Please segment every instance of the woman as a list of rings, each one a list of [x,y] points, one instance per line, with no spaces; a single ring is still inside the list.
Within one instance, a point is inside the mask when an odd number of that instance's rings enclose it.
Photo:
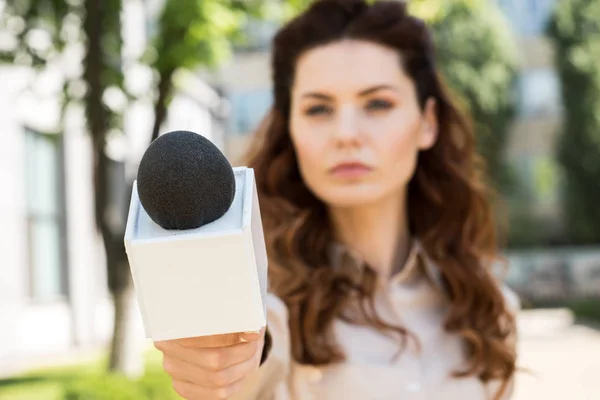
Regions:
[[[164,354],[164,369],[172,376],[174,389],[185,399],[266,399],[283,400],[314,399],[504,399],[510,397],[516,361],[514,316],[519,300],[493,276],[491,268],[497,257],[492,216],[470,125],[449,96],[437,74],[431,35],[422,21],[408,15],[403,1],[382,1],[369,6],[364,0],[321,0],[280,30],[273,41],[274,104],[257,136],[247,164],[255,170],[270,261],[267,332],[199,338],[155,343]]]

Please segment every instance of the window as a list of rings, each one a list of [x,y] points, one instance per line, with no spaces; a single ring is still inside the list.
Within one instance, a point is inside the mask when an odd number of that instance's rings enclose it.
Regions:
[[[522,154],[510,162],[515,168],[520,180],[522,193],[524,197],[533,207],[538,209],[548,207],[552,207],[558,203],[560,192],[560,168],[556,161],[551,154]]]
[[[231,102],[232,114],[232,129],[235,133],[242,134],[251,132],[255,129],[265,116],[269,109],[272,103],[272,94],[270,89],[261,89],[252,91],[232,93],[228,98]]]
[[[542,35],[550,19],[557,0],[497,0],[500,7],[505,14],[515,30],[522,35]]]
[[[64,191],[62,139],[61,135],[50,135],[26,130],[25,174],[26,188],[26,214],[29,272],[29,293],[31,298],[41,301],[56,299],[67,295],[67,278],[65,226]]]
[[[234,43],[234,47],[236,51],[265,51],[270,47],[272,39],[280,25],[276,21],[264,20],[257,20],[250,17],[243,29],[243,40],[238,43]]]
[[[538,15],[541,9],[541,0],[529,0],[528,3],[528,11],[530,15]]]
[[[519,77],[519,88],[520,112],[522,116],[535,116],[556,114],[561,111],[560,83],[556,71],[551,68],[524,70]]]

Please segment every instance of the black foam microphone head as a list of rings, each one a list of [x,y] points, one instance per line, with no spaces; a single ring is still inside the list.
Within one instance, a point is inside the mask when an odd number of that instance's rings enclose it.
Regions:
[[[140,202],[151,219],[165,229],[174,230],[193,229],[217,220],[231,207],[235,193],[235,180],[232,167],[228,160],[212,142],[199,134],[187,131],[174,131],[160,136],[152,142],[141,159],[137,177],[137,189]]]

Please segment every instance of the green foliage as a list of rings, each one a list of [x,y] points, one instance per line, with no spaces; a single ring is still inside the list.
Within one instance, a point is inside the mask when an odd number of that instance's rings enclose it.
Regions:
[[[576,318],[582,321],[591,322],[596,324],[600,324],[600,299],[586,299],[572,300],[567,302],[567,307],[572,310]]]
[[[138,382],[138,383],[145,393],[149,400],[180,400],[180,398],[172,387],[172,381],[169,375],[167,375],[161,368],[149,368],[142,378]]]
[[[63,400],[139,400],[146,399],[145,393],[138,385],[124,377],[119,375],[106,375],[102,376],[97,376],[82,378],[66,385],[63,396]]]
[[[71,7],[66,2],[59,0],[25,0],[21,1],[5,1],[5,10],[0,15],[0,29],[14,34],[16,39],[12,47],[0,50],[0,57],[3,62],[28,65],[37,68],[44,68],[47,62],[55,57],[63,50],[67,42],[67,37],[62,30],[63,23],[71,16]]]
[[[145,353],[145,373],[142,377],[129,381],[125,379],[120,375],[106,375],[105,368],[109,358],[109,354],[104,354],[92,360],[64,366],[47,368],[31,371],[23,375],[0,379],[0,400],[64,400],[66,393],[70,396],[80,396],[92,392],[89,396],[82,398],[93,400],[100,396],[107,396],[102,392],[105,383],[111,387],[109,393],[115,389],[125,387],[124,393],[140,395],[139,400],[180,400],[179,396],[173,391],[170,377],[162,369],[162,353],[150,346]],[[98,393],[93,391],[99,388]]]
[[[246,39],[243,28],[252,20],[262,20],[281,21],[306,3],[306,0],[296,0],[291,2],[248,0],[167,0],[159,17],[158,29],[144,59],[155,69],[162,73],[172,71],[178,68],[192,69],[198,66],[215,67],[231,55],[232,44],[242,42]]]
[[[436,0],[417,0],[410,2],[410,9],[412,13],[425,19],[433,29],[436,42],[438,60],[441,72],[446,82],[457,96],[462,98],[463,102],[469,110],[476,124],[476,131],[480,151],[487,162],[492,182],[500,191],[508,191],[511,185],[509,172],[503,161],[509,127],[514,114],[516,100],[513,89],[517,71],[517,57],[515,40],[511,35],[511,30],[502,12],[492,2],[481,0],[440,1]]]
[[[100,23],[98,31],[102,54],[98,58],[102,89],[117,88],[131,101],[135,97],[126,91],[124,83],[123,63],[121,59],[123,39],[121,25],[122,0],[104,0],[98,3],[81,0],[20,0],[6,2],[4,11],[0,16],[0,28],[14,37],[13,46],[0,49],[0,62],[30,66],[42,71],[49,62],[57,59],[69,44],[83,43],[89,47],[90,38],[86,38],[86,15],[88,7]],[[230,55],[233,43],[244,40],[243,28],[250,18],[281,20],[287,15],[285,11],[290,6],[275,0],[166,0],[157,18],[151,25],[155,26],[148,48],[140,62],[147,64],[161,77],[165,76],[170,80],[177,68],[193,69],[200,66],[215,67]],[[89,85],[89,78],[84,76],[67,79],[64,89],[64,103],[85,100],[74,94],[81,78]],[[122,114],[106,108],[108,122],[106,129],[122,130]],[[100,9],[94,10],[95,4],[101,4]],[[170,98],[160,98],[167,103]]]
[[[82,377],[66,384],[62,394],[61,400],[179,400],[180,398],[172,388],[171,381],[168,375],[158,370],[153,370],[137,380],[131,380],[121,375],[115,374],[95,375]]]
[[[564,0],[558,3],[548,29],[548,34],[555,47],[556,55],[555,61],[562,84],[562,94],[565,117],[564,129],[560,138],[558,148],[558,158],[564,173],[564,213],[570,241],[575,244],[600,243],[600,163],[600,69],[597,64],[600,59],[600,0]]]
[[[214,66],[228,54],[230,37],[244,21],[246,16],[243,10],[232,8],[226,2],[216,1],[182,0],[168,0],[165,4],[159,19],[158,27],[149,56],[152,65],[159,71],[170,71],[180,68],[193,68],[199,65]]]

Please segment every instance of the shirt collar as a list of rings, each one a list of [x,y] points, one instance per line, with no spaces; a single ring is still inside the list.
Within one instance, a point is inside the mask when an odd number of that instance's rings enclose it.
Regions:
[[[424,275],[431,285],[436,289],[444,292],[443,278],[440,270],[434,261],[429,256],[419,240],[416,238],[413,242],[409,256],[403,268],[391,278],[391,284],[407,284],[412,280]]]
[[[422,266],[422,263],[420,258],[422,255],[422,248],[417,240],[413,240],[409,254],[407,259],[405,263],[400,270],[391,277],[390,278],[391,283],[402,283],[410,281],[413,278],[419,273]]]
[[[413,239],[408,257],[403,267],[389,279],[382,279],[382,284],[406,284],[415,279],[424,273],[426,277],[435,288],[444,292],[442,275],[440,270],[426,252],[421,243],[418,239]],[[354,267],[362,271],[365,265],[358,255],[353,253],[348,247],[340,243],[336,242],[332,247],[332,253],[334,265],[339,265],[338,263],[342,257],[346,257],[351,260]]]

